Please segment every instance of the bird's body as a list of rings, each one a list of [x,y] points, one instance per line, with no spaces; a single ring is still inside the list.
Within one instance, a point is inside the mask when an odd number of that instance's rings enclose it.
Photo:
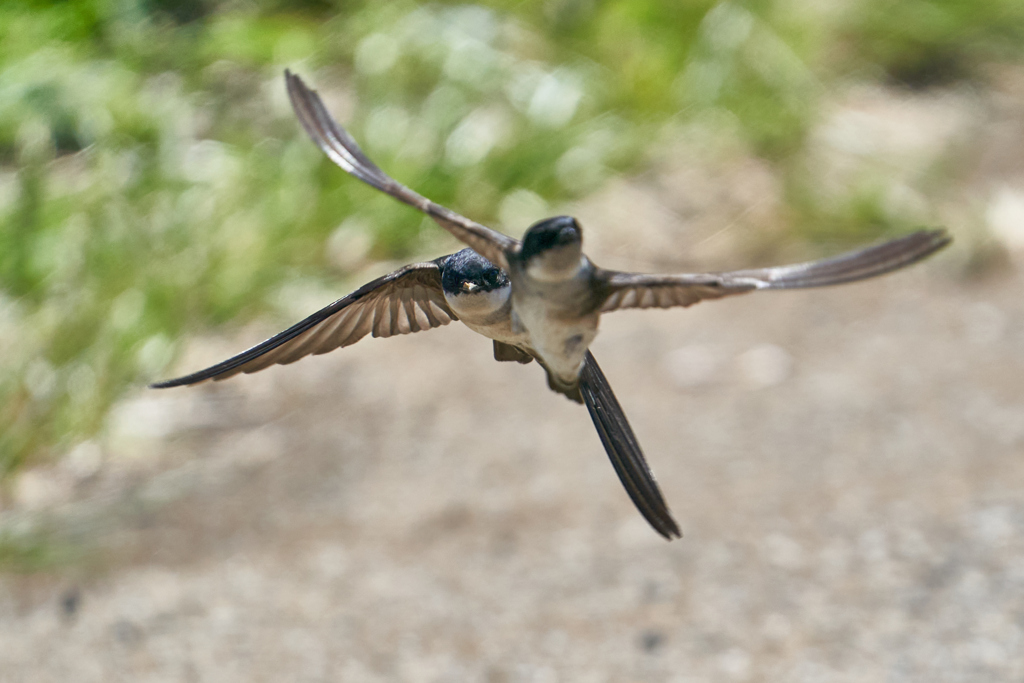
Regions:
[[[540,357],[531,344],[531,337],[521,325],[513,322],[512,284],[509,275],[469,248],[428,262],[411,264],[373,281],[315,313],[277,335],[221,363],[195,373],[153,385],[156,389],[198,384],[208,380],[222,380],[240,373],[256,372],[272,364],[289,364],[307,355],[318,354],[355,343],[367,335],[383,337],[425,330],[459,320],[476,333],[493,340],[495,360],[527,364]],[[587,407],[608,456],[631,498],[655,529],[667,539],[681,535],[657,486],[626,416],[592,354],[584,348],[580,372],[573,376],[574,397]]]
[[[511,277],[512,329],[522,343],[530,348],[546,369],[551,388],[580,402],[577,385],[586,351],[597,335],[600,315],[593,304],[591,276],[592,268],[587,259],[576,274],[565,280],[543,281],[527,275],[525,267],[519,274],[513,264]]]
[[[550,388],[586,405],[617,474],[643,516],[665,538],[680,535],[622,410],[588,348],[597,335],[601,314],[625,308],[666,308],[760,290],[825,286],[874,277],[915,263],[944,247],[950,240],[943,230],[924,230],[833,258],[794,265],[720,273],[654,275],[609,271],[596,266],[582,251],[582,230],[574,218],[559,215],[531,225],[521,242],[472,221],[421,196],[391,178],[370,161],[347,132],[330,117],[318,95],[293,74],[285,72],[289,95],[302,126],[329,158],[358,179],[423,212],[470,247],[450,256],[410,265],[375,280],[253,348],[208,369],[154,386],[167,387],[221,379],[349,345],[368,335],[383,337],[420,331],[459,320],[474,331],[493,340],[496,360],[528,363],[535,359],[546,369]]]
[[[569,217],[557,217],[539,222],[530,228],[524,238],[523,248],[507,255],[512,286],[513,324],[516,329],[523,331],[548,373],[550,387],[576,400],[580,400],[577,385],[585,354],[598,332],[602,289],[595,276],[596,268],[581,251],[581,231],[575,220]]]
[[[449,257],[442,269],[442,280],[445,298],[462,323],[475,332],[507,346],[513,347],[527,356],[540,361],[551,377],[575,389],[589,343],[597,333],[597,313],[581,317],[572,307],[566,307],[569,313],[559,320],[559,310],[546,304],[543,288],[535,294],[528,288],[533,282],[526,278],[524,287],[513,273],[505,274],[469,248]],[[479,264],[484,264],[502,275],[495,286],[479,285],[470,281],[466,271],[479,269]],[[460,288],[449,286],[449,282],[462,281]],[[575,289],[569,286],[556,290],[562,293]]]

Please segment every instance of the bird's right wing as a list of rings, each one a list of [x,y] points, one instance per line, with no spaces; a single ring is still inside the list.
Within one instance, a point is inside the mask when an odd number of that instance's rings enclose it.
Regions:
[[[199,383],[208,380],[223,380],[240,373],[253,373],[275,364],[289,364],[311,354],[320,354],[353,344],[369,334],[375,337],[386,337],[425,330],[445,325],[458,318],[448,305],[444,295],[441,280],[441,266],[447,256],[433,261],[408,265],[373,281],[311,315],[301,322],[240,354],[211,367],[189,375],[151,385],[152,388],[166,388]]]
[[[600,311],[605,312],[627,308],[665,308],[679,306],[689,306],[705,299],[713,299],[757,290],[804,288],[839,284],[878,276],[918,262],[949,244],[951,239],[946,230],[922,230],[903,237],[843,254],[832,258],[792,265],[721,273],[661,275],[599,271],[609,293]]]
[[[517,240],[466,218],[425,198],[389,177],[366,156],[348,132],[330,116],[318,94],[307,86],[300,77],[286,70],[285,75],[288,93],[294,110],[300,122],[314,142],[327,156],[345,171],[375,188],[425,213],[458,239],[500,268],[508,270],[506,254],[518,251],[520,244]]]
[[[609,384],[589,349],[585,355],[583,367],[579,380],[580,391],[605,449],[621,482],[640,513],[657,532],[668,540],[680,537],[681,533],[670,513],[630,425]]]

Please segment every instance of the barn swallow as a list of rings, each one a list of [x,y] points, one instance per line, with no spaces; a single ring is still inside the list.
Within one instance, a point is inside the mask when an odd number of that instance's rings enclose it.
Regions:
[[[759,290],[822,286],[847,282],[880,275],[915,263],[947,245],[951,241],[945,230],[926,230],[829,260],[772,268],[724,273],[659,275],[610,271],[598,267],[582,252],[582,228],[573,217],[559,216],[541,220],[528,228],[522,242],[466,218],[427,199],[389,177],[366,156],[346,130],[330,116],[317,93],[307,87],[297,75],[285,71],[286,85],[293,108],[309,136],[333,162],[360,180],[421,211],[469,247],[508,274],[511,287],[511,330],[527,339],[532,354],[546,370],[550,388],[582,403],[579,383],[588,347],[596,336],[601,313],[628,308],[689,306],[700,301]]]

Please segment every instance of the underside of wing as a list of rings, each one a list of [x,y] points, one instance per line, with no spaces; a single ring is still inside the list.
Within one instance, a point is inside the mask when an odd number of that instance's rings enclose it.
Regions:
[[[366,183],[427,214],[440,225],[479,254],[501,268],[509,269],[505,253],[513,253],[519,249],[519,241],[466,218],[425,198],[389,177],[366,156],[346,130],[330,116],[318,94],[310,88],[296,75],[286,70],[285,75],[288,93],[294,110],[300,122],[316,145],[333,161],[344,170]]]
[[[447,257],[435,261],[413,264],[373,281],[315,313],[288,329],[238,355],[211,367],[186,376],[150,385],[154,388],[166,388],[199,383],[208,380],[222,380],[240,373],[252,373],[273,365],[292,363],[308,355],[320,354],[353,344],[367,335],[382,337],[412,333],[445,325],[458,318],[448,305],[443,294],[440,266]]]
[[[755,290],[757,286],[749,282],[731,282],[723,279],[721,275],[709,274],[652,275],[625,273],[611,273],[608,281],[611,291],[601,308],[602,312],[633,308],[643,309],[652,308],[687,307],[707,299],[714,299]]]
[[[705,299],[711,299],[763,289],[788,289],[827,286],[875,277],[916,263],[948,245],[951,239],[945,230],[922,230],[897,239],[857,250],[832,258],[792,265],[721,273],[666,275],[651,275],[600,271],[610,292],[601,310],[605,312],[626,308],[665,308],[677,306],[689,306]]]
[[[678,526],[672,517],[628,421],[611,388],[592,354],[587,351],[579,383],[581,394],[608,455],[621,482],[640,513],[657,532],[668,540],[682,536]]]
[[[919,262],[948,245],[952,241],[947,231],[939,230],[921,230],[896,239],[856,250],[831,258],[791,265],[726,273],[724,277],[736,279],[753,279],[760,289],[808,288],[846,283],[879,276]]]

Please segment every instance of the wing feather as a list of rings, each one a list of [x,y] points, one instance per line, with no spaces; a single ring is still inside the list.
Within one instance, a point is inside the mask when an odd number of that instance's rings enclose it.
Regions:
[[[391,336],[390,330],[391,320],[391,301],[387,299],[378,299],[376,303],[372,335],[375,338]]]
[[[720,273],[663,275],[599,271],[599,277],[607,283],[608,295],[601,308],[602,312],[631,308],[653,308],[686,307],[707,299],[714,299],[764,289],[791,289],[834,285],[878,276],[916,263],[948,245],[952,241],[946,230],[921,230],[897,239],[846,253],[833,258],[785,266]]]
[[[441,268],[448,256],[433,261],[409,265],[373,281],[315,313],[290,328],[242,353],[211,367],[189,375],[151,385],[155,389],[200,383],[207,380],[222,380],[240,373],[252,373],[273,365],[292,363],[308,355],[320,354],[355,343],[367,335],[386,337],[439,327],[458,319],[445,300],[441,283]]]
[[[419,329],[428,329],[432,327],[430,319],[427,312],[427,292],[422,288],[418,286],[414,289],[412,301],[416,324]]]
[[[425,198],[389,177],[366,156],[348,132],[331,117],[318,94],[307,86],[300,77],[286,70],[285,75],[288,94],[294,110],[300,122],[313,141],[330,159],[344,170],[362,181],[423,212],[458,239],[501,268],[508,270],[506,254],[517,252],[520,246],[519,241],[466,218]]]
[[[357,323],[341,342],[342,347],[349,346],[357,342],[372,332],[374,320],[374,311],[372,307],[368,305],[359,315]],[[444,324],[439,321],[437,326]]]

